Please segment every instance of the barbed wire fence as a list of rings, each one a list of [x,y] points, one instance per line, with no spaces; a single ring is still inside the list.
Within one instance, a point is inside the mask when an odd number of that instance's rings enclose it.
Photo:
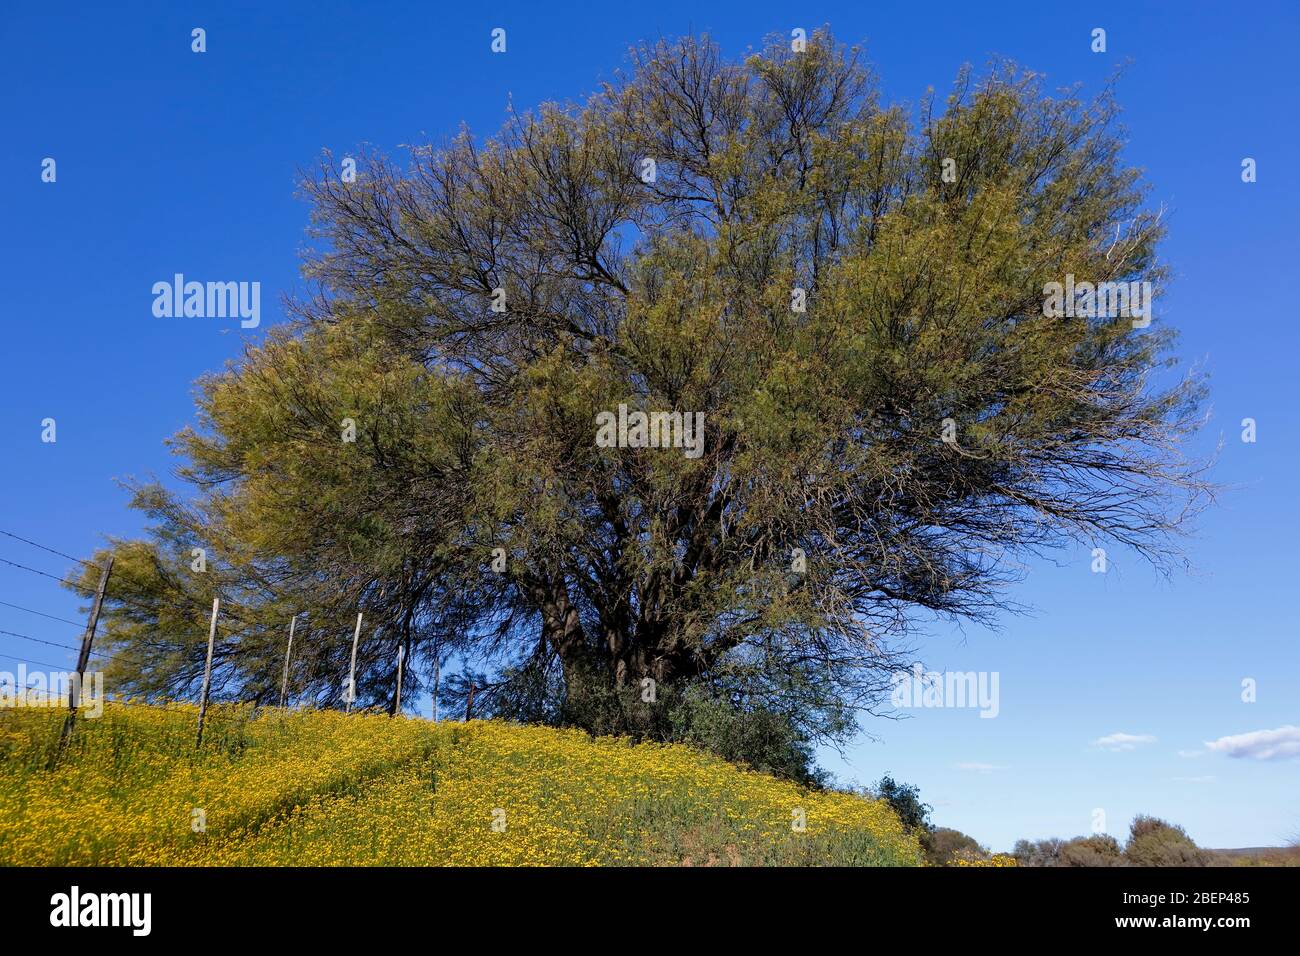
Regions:
[[[6,600],[0,600],[0,606],[84,630],[80,645],[39,638],[20,631],[0,627],[0,635],[42,646],[61,649],[78,655],[76,666],[62,665],[0,652],[0,658],[49,669],[52,673],[66,674],[69,687],[67,716],[60,737],[60,753],[73,731],[87,669],[94,660],[102,667],[119,660],[150,668],[156,662],[119,648],[107,653],[92,649],[105,599],[149,613],[156,610],[122,595],[109,594],[113,556],[102,566],[1,528],[0,535],[99,572],[100,576],[97,588],[6,557],[0,557],[0,564],[56,582],[94,600],[85,624]],[[196,735],[196,748],[202,746],[203,726],[210,694],[214,650],[217,643],[219,620],[223,612],[241,624],[250,624],[224,605],[219,594],[213,599],[202,683],[198,701],[198,725]],[[297,612],[290,618],[278,704],[283,709],[291,705],[289,689],[294,637],[299,616],[305,612]],[[356,699],[356,652],[365,613],[359,610],[352,638],[352,650],[343,696],[349,714]],[[396,667],[393,715],[401,713],[401,680],[406,665],[404,645],[399,645]],[[120,696],[104,698],[109,702],[134,707],[166,707],[167,703],[132,700]],[[435,646],[435,679],[433,720],[438,721],[437,684],[442,662]],[[29,689],[16,687],[16,691],[26,696]],[[54,697],[53,691],[36,692]]]

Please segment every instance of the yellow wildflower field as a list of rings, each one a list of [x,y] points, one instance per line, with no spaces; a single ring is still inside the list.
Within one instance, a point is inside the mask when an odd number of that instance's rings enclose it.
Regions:
[[[153,707],[109,703],[102,718],[80,720],[67,750],[54,762],[62,714],[52,709],[0,711],[0,865],[427,865],[516,866],[687,865],[919,865],[922,850],[886,804],[849,794],[809,791],[679,745],[639,744],[572,731],[485,721],[441,723],[382,715],[219,706],[210,709],[203,748],[194,750],[195,709],[188,705]]]

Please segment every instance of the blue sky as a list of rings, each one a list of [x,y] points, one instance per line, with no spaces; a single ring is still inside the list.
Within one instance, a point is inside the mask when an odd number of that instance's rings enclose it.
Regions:
[[[823,760],[841,779],[871,782],[886,770],[921,787],[938,820],[1001,850],[1018,838],[1086,833],[1098,807],[1120,837],[1136,812],[1166,815],[1208,846],[1273,845],[1300,834],[1300,757],[1264,758],[1248,738],[1237,757],[1204,742],[1300,724],[1300,661],[1292,568],[1297,527],[1294,280],[1299,206],[1295,60],[1300,22],[1295,4],[1089,4],[1083,13],[1056,4],[774,3],[656,3],[563,8],[564,4],[210,3],[16,5],[0,21],[0,95],[6,142],[0,154],[0,219],[7,233],[0,274],[4,320],[0,351],[0,527],[78,556],[91,552],[103,534],[130,535],[140,527],[115,479],[171,472],[163,440],[192,419],[191,382],[224,364],[281,318],[278,296],[300,287],[297,269],[308,209],[294,197],[295,170],[310,165],[324,146],[343,154],[364,141],[396,154],[400,144],[442,139],[464,122],[484,134],[500,125],[508,95],[519,106],[581,96],[623,64],[628,43],[707,29],[733,57],[771,33],[829,23],[842,40],[865,41],[888,100],[918,101],[929,85],[944,93],[960,64],[1004,54],[1046,75],[1052,87],[1081,82],[1093,92],[1120,62],[1130,62],[1118,91],[1129,133],[1126,160],[1145,169],[1153,203],[1166,205],[1169,236],[1162,250],[1175,278],[1156,315],[1182,330],[1181,356],[1204,363],[1212,375],[1212,418],[1199,450],[1224,442],[1214,477],[1231,487],[1188,545],[1193,571],[1162,581],[1132,557],[1113,553],[1110,572],[1093,575],[1085,548],[1035,566],[1013,595],[1038,609],[995,630],[928,627],[918,642],[929,668],[999,672],[1000,716],[983,720],[975,710],[916,710],[906,720],[870,722],[871,739]],[[234,320],[154,318],[150,286],[178,272],[197,277],[261,281],[262,327],[244,332]],[[48,580],[0,564],[0,600],[75,620],[78,603]],[[74,642],[75,628],[0,605],[0,628],[55,642]],[[15,656],[65,665],[64,651],[0,634],[0,670],[16,667]],[[68,562],[0,537],[0,557],[65,574]],[[1093,742],[1117,733],[1155,739],[1114,750]],[[492,28],[507,29],[507,53],[489,51]],[[192,28],[207,30],[207,53],[190,52]],[[1241,182],[1242,158],[1257,159],[1258,182]],[[1258,441],[1240,441],[1242,418],[1258,420]],[[1107,53],[1090,51],[1092,28],[1107,30]],[[41,442],[43,418],[57,419],[57,443]],[[1241,679],[1257,680],[1257,702],[1241,701]],[[57,182],[41,182],[43,158],[57,160]]]

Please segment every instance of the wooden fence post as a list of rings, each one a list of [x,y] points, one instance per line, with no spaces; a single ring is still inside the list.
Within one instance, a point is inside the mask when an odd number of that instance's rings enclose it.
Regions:
[[[73,729],[84,682],[84,674],[89,661],[93,641],[113,564],[113,556],[109,555],[100,577],[90,613],[81,643],[75,675],[69,689],[69,712],[62,727],[58,752],[62,752]]]
[[[398,655],[396,685],[396,692],[393,715],[395,716],[401,713],[401,694],[405,649],[405,645],[399,645]]]
[[[196,742],[196,748],[201,746],[210,687],[213,652],[219,609],[219,598],[214,598],[212,611],[201,695]]]
[[[279,704],[281,708],[285,707],[287,699],[287,685],[289,674],[292,647],[296,625],[297,614],[295,614],[291,620],[291,626],[288,641],[282,679],[282,687]]]
[[[350,713],[352,705],[356,695],[355,672],[357,649],[362,622],[363,612],[358,612],[351,652],[351,659],[346,706],[346,712]]]

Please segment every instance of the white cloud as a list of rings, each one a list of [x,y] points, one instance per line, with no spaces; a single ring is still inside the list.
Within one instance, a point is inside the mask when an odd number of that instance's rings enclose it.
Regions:
[[[976,762],[964,762],[956,764],[957,769],[977,772],[987,774],[999,770],[1003,770],[1007,767],[992,764]]]
[[[1300,756],[1300,727],[1287,725],[1271,730],[1261,730],[1235,735],[1225,736],[1205,743],[1206,748],[1235,758],[1246,757],[1265,760]]]
[[[1152,744],[1158,741],[1154,735],[1134,735],[1121,732],[1113,734],[1099,738],[1092,742],[1094,746],[1116,752],[1133,750],[1140,745]]]

